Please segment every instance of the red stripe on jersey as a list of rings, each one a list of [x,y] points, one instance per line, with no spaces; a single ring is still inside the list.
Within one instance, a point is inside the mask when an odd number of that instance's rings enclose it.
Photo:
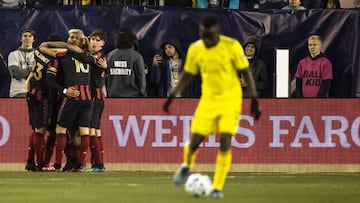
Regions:
[[[30,91],[30,93],[32,96],[33,94],[35,98],[38,102],[39,101],[41,100],[43,95],[43,91],[42,90],[38,90],[34,88],[33,87]]]
[[[76,97],[72,98],[75,100],[90,100],[92,99],[91,96],[90,86],[88,85],[76,85],[74,86],[70,86],[72,87],[76,90],[79,90],[80,91],[80,95]],[[68,88],[70,88],[69,86]]]
[[[84,85],[80,85],[80,92],[81,100],[86,100],[86,94],[85,90]]]
[[[104,96],[105,97],[103,92],[102,89],[103,88],[96,88],[96,97],[99,99],[104,100]]]
[[[85,87],[86,91],[86,95],[89,100],[93,99],[91,97],[91,93],[90,86],[86,85]]]
[[[78,86],[74,86],[75,91],[76,90],[79,90]],[[76,100],[79,100],[79,96],[73,98]],[[81,92],[80,93],[81,95]]]

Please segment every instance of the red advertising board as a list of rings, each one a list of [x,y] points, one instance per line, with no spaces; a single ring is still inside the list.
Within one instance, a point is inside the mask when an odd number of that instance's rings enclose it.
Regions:
[[[288,164],[360,164],[360,142],[359,130],[360,124],[360,100],[356,99],[260,99],[263,113],[259,121],[254,121],[249,112],[250,101],[245,99],[243,106],[243,113],[239,118],[239,124],[236,136],[232,139],[233,160],[234,164],[248,163],[253,164],[283,163]],[[102,121],[102,131],[105,148],[105,163],[181,163],[182,147],[190,137],[190,130],[192,115],[197,103],[197,99],[184,99],[180,98],[173,101],[169,115],[161,110],[165,99],[107,99]],[[0,99],[0,163],[24,163],[26,159],[28,137],[31,132],[31,128],[28,123],[27,105],[24,99]],[[216,136],[209,136],[203,144],[198,159],[198,163],[214,163],[215,154],[219,145]]]

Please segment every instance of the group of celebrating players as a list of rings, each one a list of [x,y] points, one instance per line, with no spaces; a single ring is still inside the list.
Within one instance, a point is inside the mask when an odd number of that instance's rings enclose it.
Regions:
[[[104,94],[102,90],[107,63],[102,49],[106,39],[106,33],[99,29],[93,31],[87,38],[81,29],[70,29],[67,43],[61,41],[58,34],[50,34],[47,42],[43,42],[35,52],[35,64],[26,82],[27,99],[30,121],[33,130],[30,136],[28,158],[25,169],[31,171],[65,171],[78,172],[86,170],[87,151],[90,147],[92,172],[105,172],[103,160],[104,150],[100,127],[101,116],[104,108]],[[51,158],[55,148],[55,164],[50,164]],[[67,160],[66,165],[62,167],[64,153]]]

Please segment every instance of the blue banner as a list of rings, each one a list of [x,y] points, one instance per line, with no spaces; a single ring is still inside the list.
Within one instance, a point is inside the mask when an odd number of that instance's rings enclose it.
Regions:
[[[360,64],[359,60],[360,52],[359,32],[360,24],[360,10],[313,10],[299,11],[265,10],[253,12],[234,10],[206,9],[159,7],[142,7],[138,6],[126,7],[97,7],[87,6],[85,7],[64,7],[32,9],[0,9],[0,39],[0,52],[6,59],[9,52],[20,46],[19,31],[25,27],[32,27],[36,32],[36,38],[35,47],[45,40],[50,33],[55,32],[61,35],[63,40],[67,40],[67,30],[73,28],[80,28],[87,34],[97,28],[103,28],[107,33],[108,39],[105,48],[106,53],[114,48],[113,41],[113,36],[121,28],[130,26],[139,39],[140,51],[146,59],[151,60],[155,50],[159,48],[160,44],[168,38],[178,38],[185,52],[189,44],[198,38],[198,22],[203,14],[214,14],[219,17],[223,33],[238,39],[243,44],[249,37],[257,37],[263,42],[260,56],[265,62],[269,71],[269,79],[272,80],[274,69],[274,47],[290,48],[291,57],[290,62],[290,70],[292,77],[299,60],[307,55],[307,37],[312,34],[318,34],[324,39],[323,51],[333,63],[334,78],[330,92],[330,97],[345,97],[360,96]],[[271,87],[266,95],[270,98],[273,94]]]

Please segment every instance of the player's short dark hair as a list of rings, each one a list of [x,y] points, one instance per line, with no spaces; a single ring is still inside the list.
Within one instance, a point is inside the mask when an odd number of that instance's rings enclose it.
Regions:
[[[217,26],[219,23],[217,17],[216,17],[212,15],[207,15],[203,16],[200,23],[204,26],[204,28],[208,29],[214,26]]]
[[[115,36],[115,47],[121,49],[125,49],[132,48],[134,45],[134,35],[130,28],[122,28],[124,29],[120,29],[120,30]]]
[[[100,38],[102,40],[106,41],[106,32],[102,29],[95,29],[94,32],[93,30],[89,36],[90,38],[94,36],[96,36]]]
[[[62,41],[61,36],[59,34],[55,33],[52,33],[48,35],[47,40],[48,41]]]

